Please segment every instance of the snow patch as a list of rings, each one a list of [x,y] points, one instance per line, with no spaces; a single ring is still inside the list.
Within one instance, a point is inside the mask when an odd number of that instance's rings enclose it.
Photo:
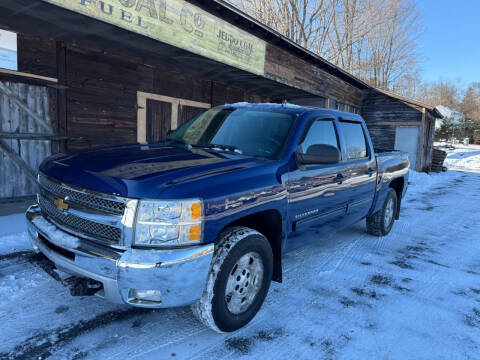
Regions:
[[[50,241],[51,241],[57,245],[62,247],[73,248],[77,248],[79,245],[79,239],[75,237],[71,236],[64,232],[60,230],[54,225],[49,222],[42,217],[38,215],[32,222],[43,232],[48,235]]]
[[[26,230],[25,229],[26,222],[24,213],[15,214],[6,216],[0,216],[0,237],[7,235],[11,235],[19,233]]]
[[[228,104],[224,104],[224,106],[245,107],[264,107],[279,108],[300,109],[304,108],[304,106],[297,105],[295,104],[285,103],[281,104],[277,103],[256,103],[240,102],[236,102],[238,103]]]
[[[11,235],[4,236],[0,238],[0,255],[5,254],[27,250],[31,250],[32,248],[28,236],[27,232],[24,231]]]
[[[0,292],[2,296],[1,302],[11,301],[15,298],[21,296],[28,290],[36,287],[45,280],[45,275],[41,273],[34,273],[23,271],[17,273],[8,275],[0,278]]]
[[[455,150],[447,149],[441,149],[447,152],[447,157],[444,164],[448,169],[473,172],[480,173],[480,145],[472,145],[466,146],[457,144],[455,146]]]

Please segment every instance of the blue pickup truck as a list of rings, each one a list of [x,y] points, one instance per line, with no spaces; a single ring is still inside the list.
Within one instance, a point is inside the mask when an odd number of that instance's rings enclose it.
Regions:
[[[408,154],[398,152],[375,153],[365,123],[359,115],[330,110],[279,104],[252,104],[240,103],[213,108],[198,115],[170,134],[163,143],[114,147],[52,156],[41,164],[38,177],[39,186],[38,203],[30,207],[26,214],[29,234],[35,250],[44,254],[61,273],[69,274],[65,281],[76,295],[97,295],[117,303],[153,308],[191,305],[194,314],[206,325],[218,332],[232,332],[247,324],[259,310],[267,294],[271,281],[282,282],[282,254],[365,219],[367,232],[379,237],[388,234],[399,215],[401,201],[407,189],[409,168]]]

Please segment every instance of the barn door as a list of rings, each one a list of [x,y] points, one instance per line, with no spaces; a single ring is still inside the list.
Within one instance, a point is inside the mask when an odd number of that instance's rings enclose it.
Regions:
[[[172,103],[159,101],[151,99],[147,99],[146,104],[146,113],[147,135],[147,143],[154,143],[164,141],[168,132],[171,128]]]
[[[179,127],[195,116],[207,110],[206,108],[203,108],[185,105],[179,104],[178,114],[178,118],[177,127]]]
[[[410,168],[413,170],[417,170],[417,157],[419,137],[419,130],[420,130],[418,126],[398,126],[396,129],[395,146],[395,150],[405,151],[409,154],[410,162]]]
[[[51,125],[50,112],[50,98],[48,88],[41,86],[36,86],[18,83],[0,82],[0,199],[34,195],[36,191],[36,175],[38,167],[42,160],[51,154],[51,141],[56,139]]]
[[[141,92],[137,92],[137,141],[142,144],[163,141],[170,129],[174,130],[199,113],[210,108],[210,104],[156,94]]]

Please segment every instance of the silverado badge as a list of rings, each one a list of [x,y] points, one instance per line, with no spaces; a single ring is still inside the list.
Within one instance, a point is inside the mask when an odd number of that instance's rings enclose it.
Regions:
[[[56,198],[55,200],[54,198],[54,204],[58,209],[62,211],[67,210],[69,206],[68,204],[64,202],[64,200],[60,198]]]

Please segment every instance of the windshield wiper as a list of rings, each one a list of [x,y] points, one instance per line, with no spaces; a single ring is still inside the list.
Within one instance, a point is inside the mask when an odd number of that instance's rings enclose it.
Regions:
[[[240,149],[232,145],[214,144],[212,143],[207,145],[207,148],[217,148],[223,150],[227,150],[233,152],[240,153],[238,154],[243,154],[243,151]]]
[[[186,141],[182,139],[168,138],[166,138],[166,142],[167,141],[173,142],[185,145],[187,148],[191,148],[192,146],[192,144],[191,144]]]

